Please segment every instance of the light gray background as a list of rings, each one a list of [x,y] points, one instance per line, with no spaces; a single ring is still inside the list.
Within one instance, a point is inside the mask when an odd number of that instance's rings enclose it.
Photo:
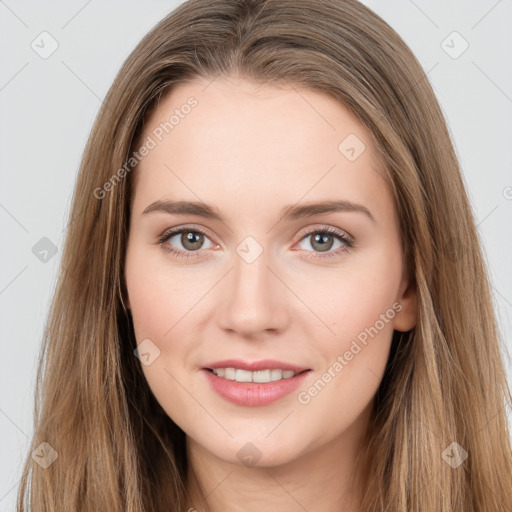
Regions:
[[[54,290],[70,201],[80,157],[97,111],[121,64],[145,33],[157,22],[181,2],[157,0],[135,1],[61,0],[50,2],[0,0],[0,39],[2,50],[0,70],[0,167],[1,171],[0,212],[2,253],[0,281],[1,340],[0,407],[0,511],[14,510],[22,459],[25,455],[32,430],[32,401],[37,357],[51,297]],[[405,39],[427,72],[447,119],[462,167],[492,276],[494,300],[506,351],[512,352],[512,272],[510,262],[512,251],[511,223],[512,217],[512,72],[510,56],[512,52],[512,2],[505,0],[434,0],[399,0],[382,2],[366,0],[365,4],[377,12]],[[42,237],[46,237],[57,246],[57,254],[44,264],[31,250]],[[58,49],[45,60],[31,48],[32,41],[48,50],[51,42],[48,36],[38,36],[45,30],[58,42]],[[459,53],[464,42],[452,31],[457,31],[470,47],[456,59],[444,50]],[[512,365],[507,357],[507,370],[512,378]]]

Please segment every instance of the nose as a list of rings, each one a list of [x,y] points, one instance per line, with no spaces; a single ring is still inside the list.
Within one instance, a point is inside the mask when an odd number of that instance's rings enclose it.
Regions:
[[[220,327],[225,330],[235,332],[241,337],[252,338],[268,335],[268,332],[280,332],[286,329],[289,322],[289,293],[286,286],[276,273],[265,251],[256,260],[249,263],[237,254],[234,255],[234,267],[223,280],[219,306],[217,312]]]

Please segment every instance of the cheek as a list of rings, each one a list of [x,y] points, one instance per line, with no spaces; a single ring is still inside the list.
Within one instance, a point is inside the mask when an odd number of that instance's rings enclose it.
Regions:
[[[395,287],[373,286],[366,288],[358,287],[356,282],[352,288],[348,282],[346,288],[336,294],[329,306],[328,314],[332,321],[332,330],[336,333],[336,337],[342,342],[341,349],[346,344],[346,340],[358,340],[364,343],[369,336],[383,338],[387,338],[393,333],[393,319],[396,314],[396,308],[399,307],[395,301]]]
[[[193,371],[194,357],[190,357],[197,348],[191,340],[191,333],[193,326],[198,324],[199,309],[194,306],[204,292],[194,285],[194,275],[181,270],[168,271],[170,267],[151,259],[151,255],[134,247],[127,252],[125,277],[134,329],[137,344],[145,343],[151,353],[151,363],[147,365],[142,364],[142,370],[150,387],[158,400],[170,416],[174,416],[174,412],[180,410],[190,401],[190,397],[185,393],[179,383],[184,384],[189,391],[193,391],[195,383],[190,377]],[[151,340],[150,345],[144,340]]]
[[[168,271],[149,259],[144,253],[133,250],[128,252],[126,262],[126,283],[137,344],[146,343],[145,347],[149,347],[151,360],[149,364],[141,364],[141,369],[154,396],[170,418],[188,433],[196,422],[205,421],[201,411],[190,398],[190,394],[197,394],[192,368],[187,367],[185,362],[194,359],[189,357],[192,347],[187,336],[187,327],[194,313],[190,311],[197,293],[188,287],[182,278],[175,279],[180,273],[176,272],[171,276]],[[144,340],[151,340],[150,345]]]
[[[199,402],[192,398],[200,395],[201,390],[196,387],[197,383],[181,366],[181,359],[177,366],[172,364],[168,352],[164,352],[148,366],[141,366],[144,376],[152,393],[169,418],[188,434],[194,433],[198,430],[197,434],[200,435],[202,429],[206,424],[210,432],[215,426],[208,423],[209,418],[205,416],[204,411]]]
[[[393,250],[370,253],[360,258],[347,259],[347,263],[327,272],[323,269],[316,269],[308,275],[308,278],[296,282],[295,291],[315,314],[306,316],[317,326],[319,318],[323,325],[317,328],[317,336],[326,341],[326,346],[338,350],[342,349],[359,335],[363,338],[366,331],[374,326],[386,338],[391,336],[393,329],[393,319],[399,307],[396,302],[402,272],[400,255]]]
[[[126,283],[137,342],[147,338],[163,341],[171,336],[176,325],[191,311],[201,292],[194,280],[194,276],[182,271],[170,272],[170,267],[163,264],[161,260],[145,256],[144,251],[135,250],[128,252],[126,262]]]
[[[346,287],[336,293],[330,300],[322,314],[330,328],[331,332],[324,329],[327,333],[315,338],[320,341],[318,346],[325,369],[337,374],[343,375],[344,386],[365,387],[366,383],[373,384],[377,383],[377,379],[382,376],[388,356],[393,332],[393,320],[400,306],[394,299],[392,291],[384,287],[380,288],[362,289],[355,286],[351,288],[350,283],[345,283]],[[342,365],[335,366],[336,361]]]
[[[301,295],[317,316],[311,316],[311,338],[316,340],[316,350],[319,363],[314,380],[299,398],[300,403],[313,408],[321,414],[334,408],[344,412],[340,420],[349,423],[356,418],[369,403],[377,390],[385,370],[393,334],[393,320],[402,307],[396,300],[401,274],[401,259],[395,255],[375,254],[372,262],[367,260],[351,267],[346,267],[319,280],[310,280],[315,283],[313,287],[303,287]],[[332,428],[340,428],[334,421]],[[322,319],[322,324],[318,323],[317,318]]]

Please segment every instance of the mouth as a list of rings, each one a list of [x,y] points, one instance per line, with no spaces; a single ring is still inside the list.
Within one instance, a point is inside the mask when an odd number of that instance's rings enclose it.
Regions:
[[[263,406],[281,399],[295,391],[304,381],[312,370],[307,368],[303,368],[283,362],[269,360],[249,363],[238,360],[229,360],[214,363],[202,368],[202,372],[210,386],[216,393],[226,400],[237,405],[253,407]]]

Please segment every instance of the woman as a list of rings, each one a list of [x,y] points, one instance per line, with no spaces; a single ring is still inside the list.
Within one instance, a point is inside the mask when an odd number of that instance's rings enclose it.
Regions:
[[[34,438],[18,497],[20,510],[126,510],[228,510],[415,511],[512,511],[512,456],[504,404],[511,399],[504,373],[487,275],[460,170],[440,108],[420,65],[400,37],[372,11],[355,1],[261,1],[189,0],[158,24],[129,56],[104,101],[86,148],[76,186],[58,287],[52,305],[39,369]]]

